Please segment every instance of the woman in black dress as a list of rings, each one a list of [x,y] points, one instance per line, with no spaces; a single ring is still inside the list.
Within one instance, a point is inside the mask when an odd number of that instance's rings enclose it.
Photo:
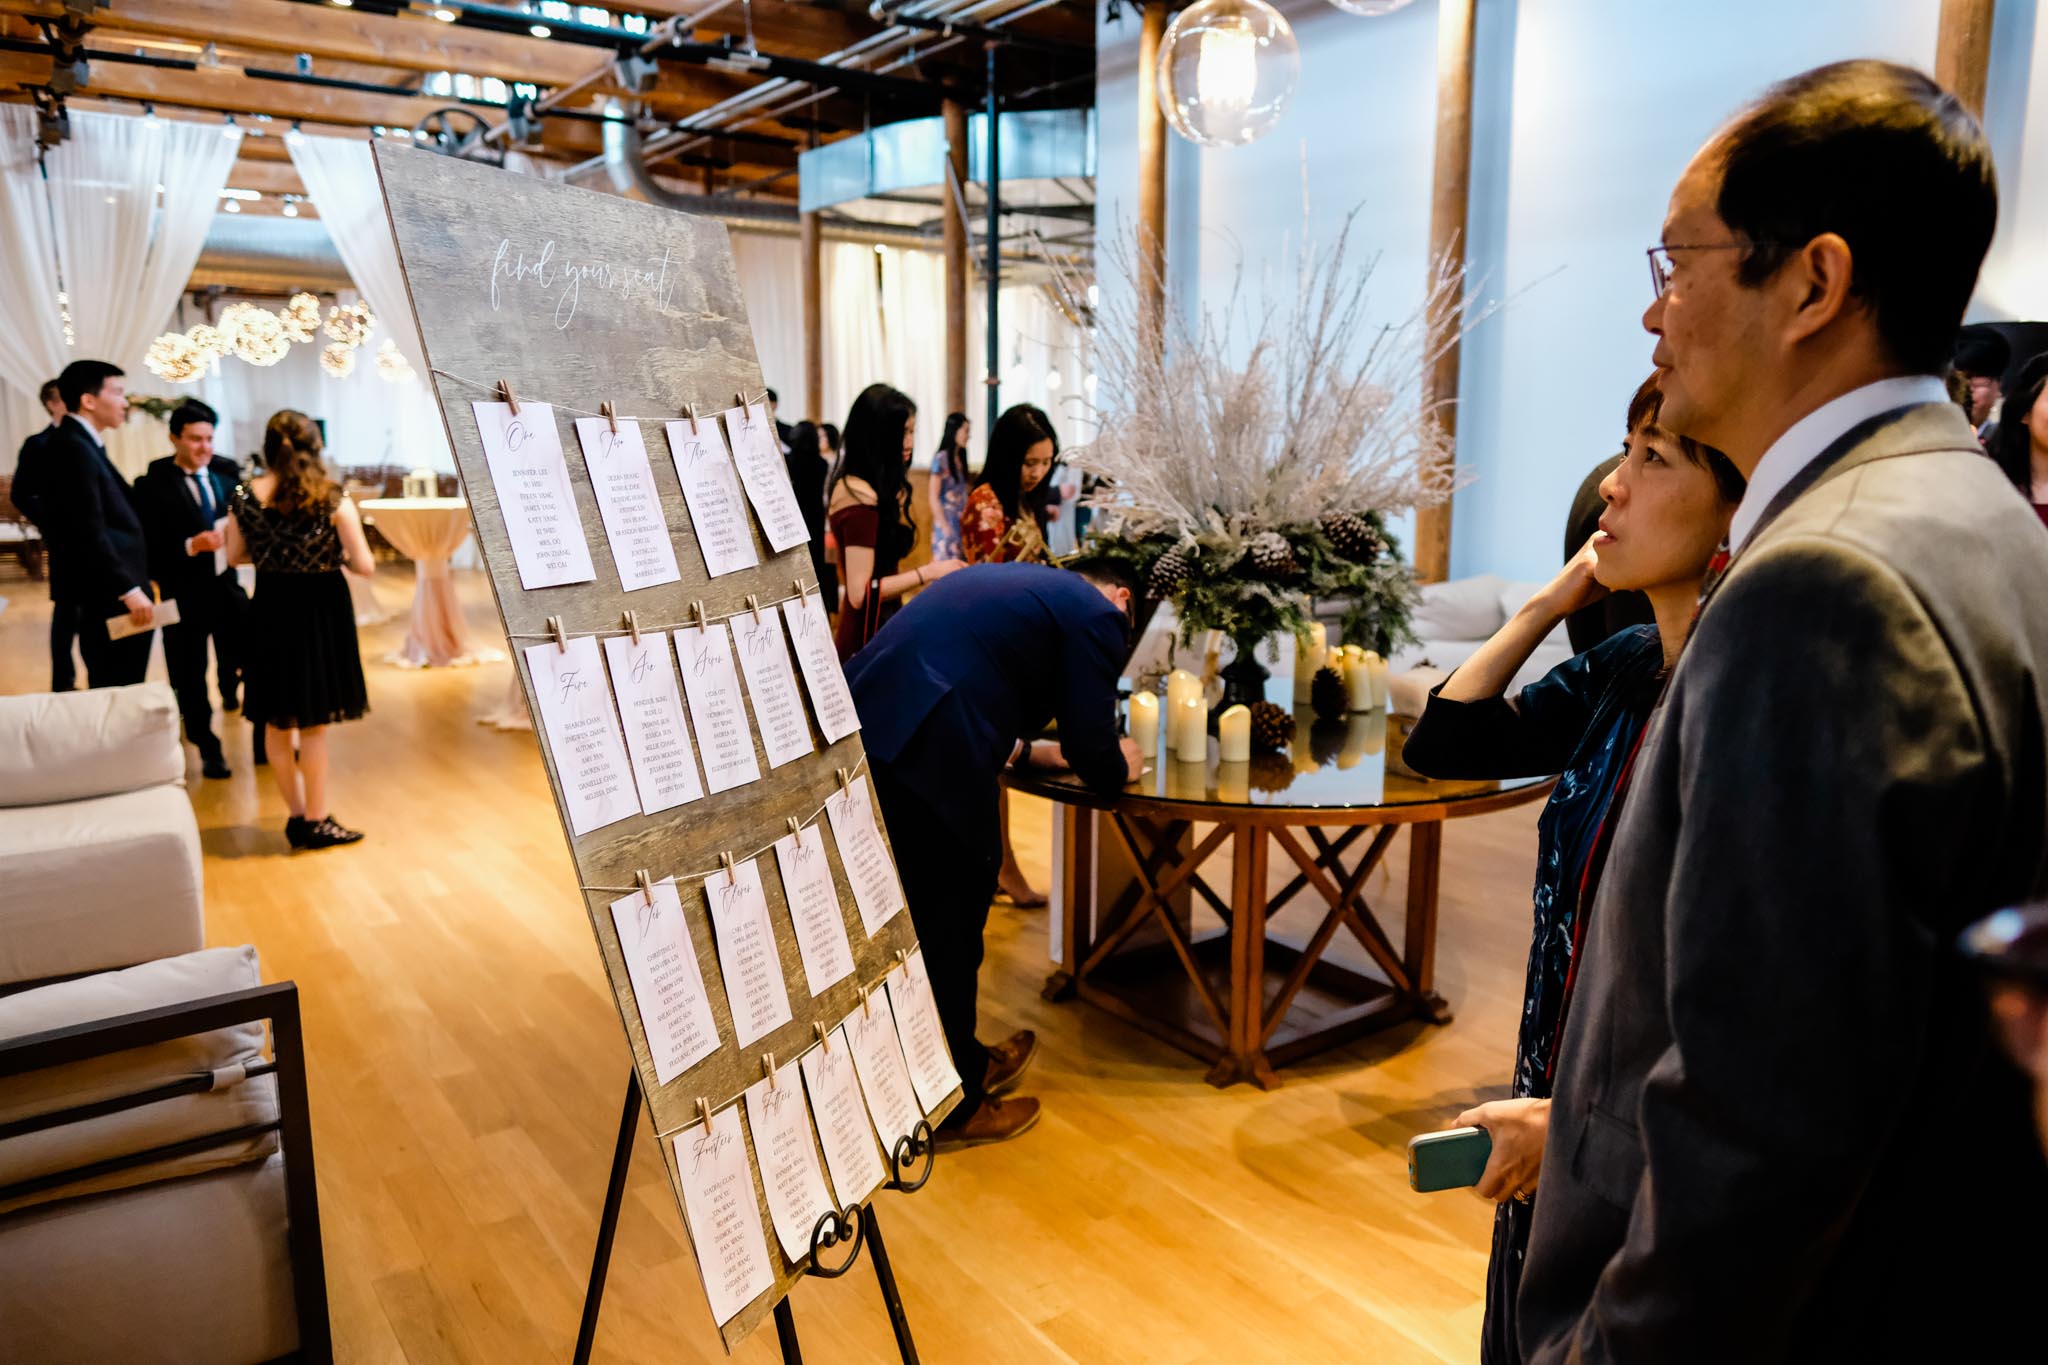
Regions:
[[[284,409],[265,425],[264,472],[234,491],[226,543],[231,561],[256,565],[256,590],[250,608],[244,703],[249,718],[266,726],[272,774],[290,813],[284,833],[293,848],[323,848],[357,842],[364,836],[337,823],[329,810],[327,725],[364,716],[368,708],[350,593],[342,574],[343,565],[367,577],[375,568],[357,511],[322,464],[323,443],[318,427],[302,413]]]
[[[1540,819],[1532,940],[1510,1098],[1482,1104],[1457,1116],[1452,1125],[1485,1127],[1494,1147],[1476,1191],[1497,1202],[1481,1357],[1485,1365],[1519,1361],[1514,1308],[1544,1147],[1556,1052],[1570,1004],[1576,959],[1618,809],[1613,806],[1692,621],[1701,586],[1746,485],[1723,453],[1659,428],[1661,397],[1652,380],[1643,384],[1629,407],[1626,458],[1602,481],[1600,529],[1557,577],[1433,692],[1406,743],[1402,758],[1414,771],[1438,778],[1499,778],[1561,774]],[[1621,589],[1645,592],[1657,624],[1626,628],[1509,697],[1504,688],[1539,644],[1574,612]]]

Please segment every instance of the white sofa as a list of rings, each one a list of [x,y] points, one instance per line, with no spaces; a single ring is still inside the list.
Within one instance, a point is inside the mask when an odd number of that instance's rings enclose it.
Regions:
[[[1389,661],[1392,707],[1399,714],[1417,715],[1429,691],[1462,664],[1545,584],[1511,581],[1491,574],[1421,586],[1421,600],[1410,622],[1420,642],[1397,651]],[[1561,624],[1547,636],[1513,678],[1505,691],[1511,695],[1572,657],[1566,628]]]
[[[184,755],[175,700],[169,686],[157,682],[119,688],[0,697],[0,986],[104,970],[192,952],[203,945],[201,853],[197,826],[184,785]]]

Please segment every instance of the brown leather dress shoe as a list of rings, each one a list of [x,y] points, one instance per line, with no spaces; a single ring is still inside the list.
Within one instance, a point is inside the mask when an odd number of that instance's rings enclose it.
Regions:
[[[963,1124],[941,1126],[934,1139],[937,1150],[944,1152],[1007,1141],[1029,1130],[1040,1119],[1041,1103],[1035,1098],[1001,1098],[989,1096]]]
[[[983,1084],[984,1094],[999,1096],[1013,1090],[1035,1055],[1037,1039],[1034,1031],[1028,1029],[1019,1031],[1002,1043],[988,1048],[989,1061]]]

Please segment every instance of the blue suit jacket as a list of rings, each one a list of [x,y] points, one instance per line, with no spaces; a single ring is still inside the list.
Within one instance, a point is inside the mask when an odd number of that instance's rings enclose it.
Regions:
[[[1064,758],[1089,785],[1108,794],[1122,790],[1128,778],[1117,729],[1117,680],[1128,652],[1124,617],[1093,584],[1076,574],[1044,565],[981,565],[951,574],[919,593],[849,660],[846,668],[869,760],[918,794],[953,827],[980,836],[994,832],[999,778],[1017,740],[1037,735],[1056,719]]]

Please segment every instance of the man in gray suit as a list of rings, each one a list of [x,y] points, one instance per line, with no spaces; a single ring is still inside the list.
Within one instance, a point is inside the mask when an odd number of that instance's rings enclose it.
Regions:
[[[1731,1362],[1991,1359],[2041,1335],[2039,1295],[2048,1281],[2048,1168],[2031,1138],[2025,1082],[1995,1051],[1980,989],[1953,949],[1959,930],[1986,911],[2048,891],[2048,536],[1979,446],[1939,379],[1996,221],[1996,188],[1985,136],[1961,105],[1917,71],[1857,61],[1818,69],[1776,86],[1714,136],[1678,181],[1652,262],[1657,295],[1648,312],[1667,426],[1726,451],[1750,481],[1697,624],[1637,759],[1603,865],[1563,1044],[1519,1305],[1522,1351],[1531,1361]]]

